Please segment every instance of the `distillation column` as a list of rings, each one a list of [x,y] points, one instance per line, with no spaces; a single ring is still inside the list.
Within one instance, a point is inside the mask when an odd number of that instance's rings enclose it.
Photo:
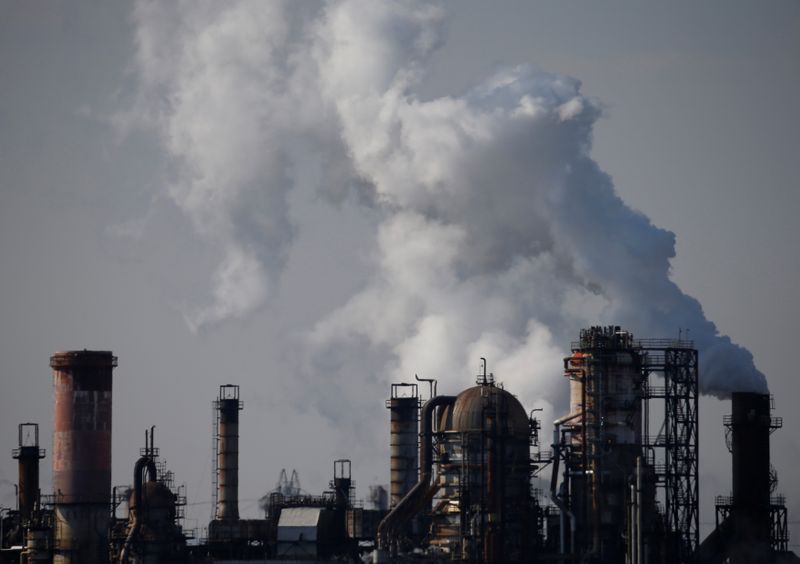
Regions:
[[[56,522],[54,564],[103,563],[108,562],[108,534],[110,513],[112,416],[112,369],[117,366],[117,358],[109,351],[81,351],[57,352],[49,361],[54,374],[55,404],[53,444],[53,481]]]

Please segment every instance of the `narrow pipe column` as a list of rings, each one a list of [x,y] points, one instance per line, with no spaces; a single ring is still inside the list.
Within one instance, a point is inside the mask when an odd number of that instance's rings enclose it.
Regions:
[[[88,563],[104,563],[108,561],[108,533],[110,514],[112,415],[112,369],[117,366],[117,358],[109,351],[82,351],[57,352],[49,361],[54,373],[55,401],[53,444],[53,485],[56,501],[55,564]]]
[[[239,385],[222,385],[219,390],[219,396],[215,403],[218,411],[217,439],[217,464],[218,480],[217,501],[215,519],[222,521],[234,521],[239,519],[238,504],[238,467],[239,411],[244,407],[239,398]]]
[[[19,434],[18,448],[13,450],[13,457],[18,460],[18,502],[20,515],[23,523],[29,519],[39,499],[40,488],[39,483],[39,460],[45,457],[45,450],[39,447],[39,429],[37,423],[23,423],[18,426]]]

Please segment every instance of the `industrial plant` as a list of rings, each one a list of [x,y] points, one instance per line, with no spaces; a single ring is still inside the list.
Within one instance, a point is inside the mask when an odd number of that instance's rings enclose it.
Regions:
[[[782,426],[769,395],[744,391],[731,393],[729,414],[722,422],[731,456],[732,492],[702,492],[699,479],[698,420],[698,351],[689,339],[642,339],[617,326],[583,328],[563,364],[563,386],[569,388],[569,408],[553,422],[553,436],[544,436],[537,410],[528,409],[490,373],[485,358],[474,384],[455,395],[439,395],[436,380],[420,379],[392,384],[386,399],[386,434],[390,452],[388,486],[372,485],[368,503],[356,500],[350,460],[331,460],[330,490],[314,495],[302,491],[296,473],[282,473],[277,489],[264,496],[261,519],[241,519],[239,511],[239,413],[245,408],[238,385],[222,384],[213,403],[213,518],[198,532],[184,527],[185,492],[159,455],[154,428],[149,428],[127,485],[112,485],[111,469],[113,372],[118,360],[110,351],[60,351],[50,358],[54,385],[54,419],[52,451],[45,452],[37,423],[21,422],[12,455],[20,463],[16,505],[0,512],[0,563],[94,563],[405,562],[656,564],[788,563],[800,561],[789,549],[786,502],[776,494],[777,474],[770,463],[770,434]],[[703,539],[700,534],[700,498],[716,495],[715,529]],[[38,465],[48,457],[52,465],[52,489],[41,488]]]

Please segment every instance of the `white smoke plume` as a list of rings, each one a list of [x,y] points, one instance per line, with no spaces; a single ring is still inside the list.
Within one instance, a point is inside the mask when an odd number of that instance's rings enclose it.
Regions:
[[[684,294],[669,278],[676,238],[621,201],[610,179],[591,158],[592,127],[603,111],[574,78],[519,67],[502,69],[464,95],[424,101],[414,94],[428,59],[443,40],[444,9],[426,2],[346,0],[315,6],[271,2],[179,3],[172,14],[146,2],[137,4],[138,62],[143,107],[178,169],[169,193],[203,236],[218,246],[224,255],[213,281],[213,301],[190,316],[196,326],[249,315],[270,299],[303,218],[288,220],[287,197],[297,183],[293,170],[315,163],[331,172],[315,189],[334,201],[357,189],[365,206],[382,218],[377,230],[373,264],[360,290],[309,329],[297,362],[298,373],[315,382],[320,412],[343,420],[349,395],[335,390],[344,382],[384,391],[389,380],[409,380],[415,373],[440,379],[442,390],[456,391],[468,385],[484,356],[499,379],[529,407],[543,407],[547,418],[565,390],[560,374],[561,360],[581,326],[618,323],[640,336],[676,336],[679,329],[688,329],[701,354],[701,388],[722,397],[733,390],[767,390],[749,352],[718,333],[696,300]]]

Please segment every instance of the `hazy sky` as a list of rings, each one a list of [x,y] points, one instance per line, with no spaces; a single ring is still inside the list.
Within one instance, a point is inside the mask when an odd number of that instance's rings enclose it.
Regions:
[[[675,233],[671,280],[701,303],[707,319],[749,351],[768,381],[785,428],[772,436],[773,462],[788,500],[794,545],[800,542],[800,476],[793,469],[800,456],[800,420],[793,408],[800,392],[791,364],[800,270],[796,160],[800,150],[800,4],[725,3],[447,2],[439,9],[402,3],[352,11],[352,1],[321,10],[318,4],[19,2],[8,4],[0,25],[0,412],[6,456],[0,457],[0,504],[12,504],[17,422],[39,421],[47,450],[42,489],[49,489],[53,386],[47,360],[54,351],[78,348],[111,349],[120,357],[114,383],[114,484],[127,484],[146,427],[155,424],[157,445],[189,495],[191,526],[204,525],[210,513],[211,404],[220,383],[242,385],[241,513],[256,516],[256,499],[273,487],[281,468],[297,468],[304,488],[316,493],[327,486],[334,458],[351,457],[358,487],[388,482],[388,415],[383,405],[391,377],[436,376],[453,392],[472,383],[475,354],[489,356],[490,367],[528,407],[545,406],[549,417],[566,409],[557,362],[584,322],[627,322],[641,336],[672,336],[680,329],[638,310],[642,301],[677,324],[699,319],[691,301],[665,302],[648,285],[630,282],[632,270],[666,266]],[[729,404],[707,396],[701,402],[701,522],[713,523],[713,498],[731,487],[721,422]],[[556,165],[572,169],[563,184],[594,197],[596,185],[608,189],[596,204],[573,201],[575,211],[617,209],[621,221],[603,224],[558,213]],[[597,251],[579,233],[601,226]],[[647,215],[654,227],[617,201],[603,170],[626,205]],[[559,113],[553,124],[535,116]],[[522,191],[528,173],[537,181]]]

